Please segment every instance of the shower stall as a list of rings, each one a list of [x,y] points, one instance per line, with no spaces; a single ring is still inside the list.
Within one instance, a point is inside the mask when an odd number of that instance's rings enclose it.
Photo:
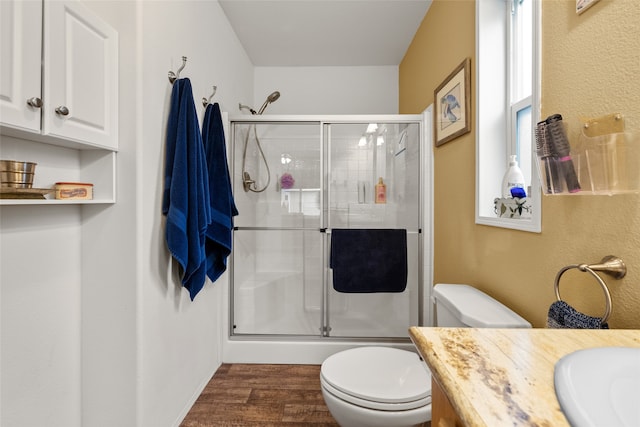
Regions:
[[[231,116],[228,126],[231,177],[235,201],[239,214],[234,220],[233,251],[229,261],[229,341],[246,345],[252,341],[267,342],[324,343],[349,342],[408,343],[408,326],[428,323],[429,309],[424,284],[431,274],[430,231],[429,195],[425,200],[425,185],[430,186],[430,148],[425,150],[425,120],[429,114],[419,115],[349,116]],[[333,288],[329,259],[332,231],[339,228],[360,229],[405,229],[407,237],[407,285],[404,292],[340,293]],[[375,203],[374,190],[381,177],[386,187],[386,203]]]

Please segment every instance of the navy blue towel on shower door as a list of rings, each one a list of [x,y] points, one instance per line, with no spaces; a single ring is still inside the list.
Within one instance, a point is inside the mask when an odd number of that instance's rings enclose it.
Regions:
[[[407,279],[407,235],[405,229],[331,229],[330,266],[333,270],[333,286],[336,291],[346,293],[402,292],[406,289]]]

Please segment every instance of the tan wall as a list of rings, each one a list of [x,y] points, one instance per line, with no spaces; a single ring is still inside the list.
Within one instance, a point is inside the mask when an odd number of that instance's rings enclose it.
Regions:
[[[470,283],[512,307],[537,327],[544,327],[549,304],[555,300],[553,285],[556,273],[565,265],[596,262],[606,255],[619,255],[628,266],[627,276],[620,281],[604,276],[612,294],[613,312],[608,324],[613,328],[640,328],[640,195],[596,196],[544,196],[542,206],[542,233],[538,234],[477,225],[474,221],[475,187],[475,122],[471,132],[434,150],[434,283]],[[575,15],[575,0],[543,0],[542,117],[561,112],[569,126],[569,139],[575,142],[580,124],[577,118],[619,112],[625,115],[628,130],[640,131],[640,24],[640,3],[635,0],[602,0],[581,15]],[[433,102],[433,91],[465,57],[470,57],[475,68],[475,2],[464,0],[434,0],[400,67],[400,113],[419,113]],[[600,315],[604,309],[603,295],[597,283],[585,273],[572,270],[564,275],[561,284],[563,299],[590,315]],[[475,99],[475,75],[472,73],[472,91]]]

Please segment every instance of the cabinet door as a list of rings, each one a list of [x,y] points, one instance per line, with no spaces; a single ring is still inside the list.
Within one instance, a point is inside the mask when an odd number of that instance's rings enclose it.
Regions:
[[[40,133],[41,117],[41,109],[37,106],[41,98],[41,51],[42,29],[42,1],[30,0],[0,0],[0,121],[4,125],[18,129]],[[32,105],[27,104],[30,98]]]
[[[101,147],[117,148],[118,128],[117,114],[118,102],[118,47],[117,32],[83,5],[73,1],[44,1],[44,8],[44,108],[43,106],[44,134],[74,140]]]

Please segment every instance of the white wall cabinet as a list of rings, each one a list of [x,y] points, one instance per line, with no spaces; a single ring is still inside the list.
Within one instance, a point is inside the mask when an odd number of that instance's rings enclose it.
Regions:
[[[44,2],[45,18],[43,96],[43,133],[49,135],[94,145],[117,149],[117,132],[118,128],[117,111],[118,42],[116,31],[89,12],[80,3],[56,0]]]
[[[41,105],[41,58],[42,22],[42,3],[34,1],[13,1],[0,1],[0,33],[1,37],[0,76],[0,119],[2,123],[29,132],[40,132],[41,114],[40,108],[35,105]],[[30,98],[32,105],[28,104]]]
[[[79,151],[71,155],[79,157],[78,170],[67,175],[94,183],[94,202],[113,202],[115,198],[115,153],[118,148],[118,33],[78,1],[68,0],[1,0],[0,5],[1,41],[0,68],[0,121],[2,138],[0,142],[1,157],[29,161],[35,160],[21,157],[14,144],[7,143],[8,137],[50,144]],[[3,199],[0,204],[26,203],[22,201]],[[93,181],[108,182],[107,187],[97,187],[98,183]],[[38,161],[46,165],[49,159],[45,158]],[[99,153],[82,153],[91,150]]]

